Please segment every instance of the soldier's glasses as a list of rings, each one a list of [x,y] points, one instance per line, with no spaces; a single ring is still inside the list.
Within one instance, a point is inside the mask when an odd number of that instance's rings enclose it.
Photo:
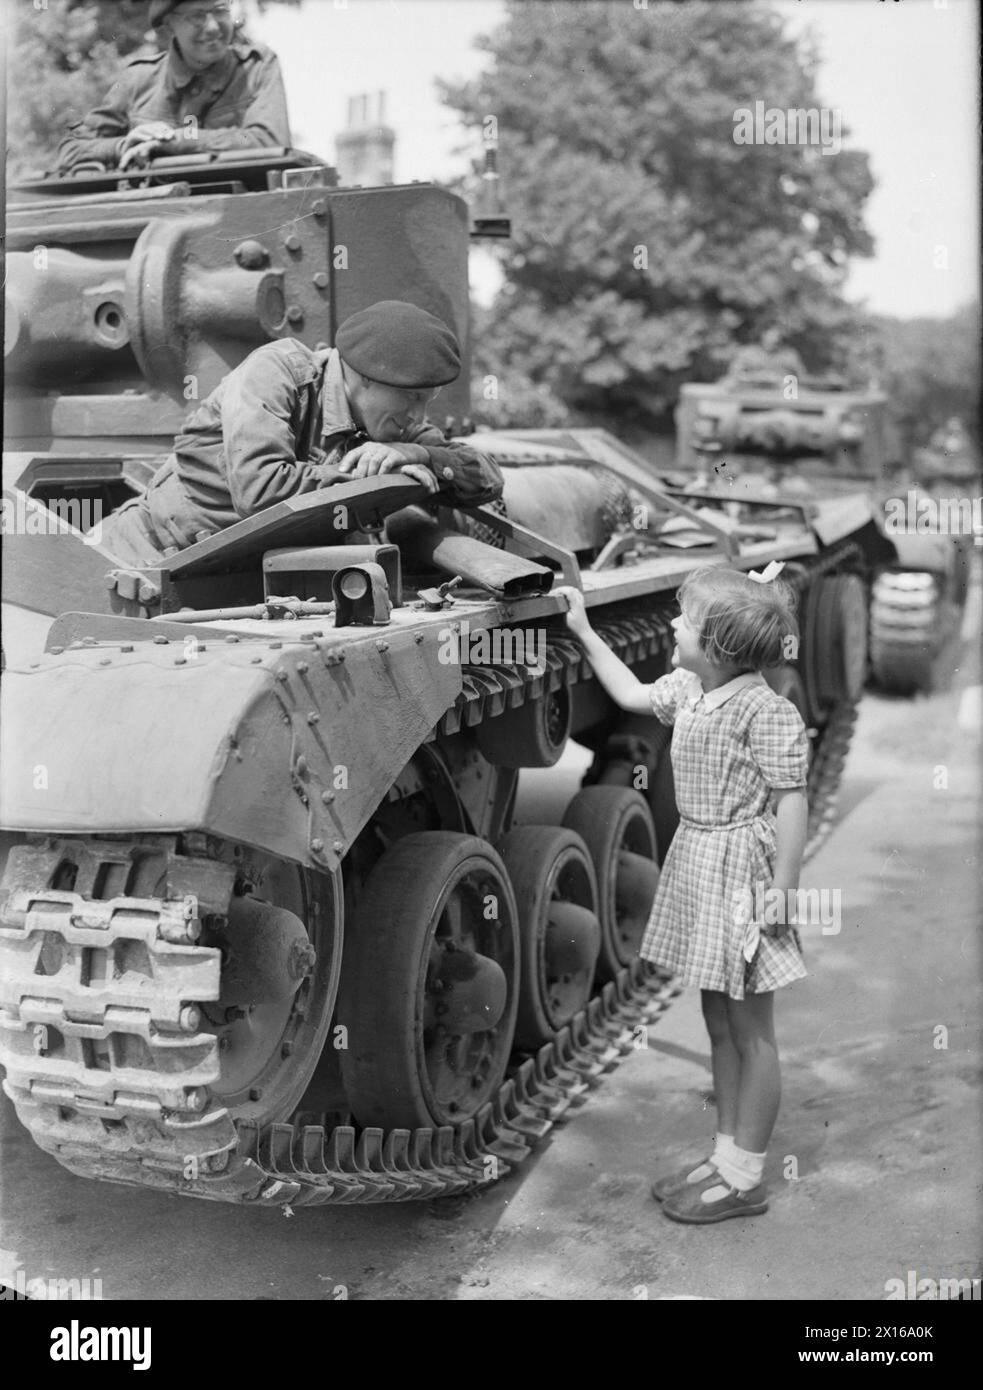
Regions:
[[[208,24],[209,19],[213,19],[219,24],[231,18],[231,5],[227,3],[217,3],[207,8],[201,9],[189,10],[179,7],[172,12],[172,17],[186,23],[197,33],[204,32]]]

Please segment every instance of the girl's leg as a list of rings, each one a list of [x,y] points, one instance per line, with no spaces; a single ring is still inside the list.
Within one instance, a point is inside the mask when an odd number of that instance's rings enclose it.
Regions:
[[[737,1100],[735,1143],[740,1150],[761,1154],[767,1149],[778,1113],[781,1093],[780,1066],[773,1021],[773,992],[746,995],[743,1000],[724,998],[732,1039],[740,1060],[740,1076]]]
[[[717,1112],[717,1130],[719,1134],[734,1136],[736,1130],[741,1069],[740,1057],[732,1035],[728,1011],[728,998],[722,991],[701,990],[702,1011],[711,1043],[712,1073]]]

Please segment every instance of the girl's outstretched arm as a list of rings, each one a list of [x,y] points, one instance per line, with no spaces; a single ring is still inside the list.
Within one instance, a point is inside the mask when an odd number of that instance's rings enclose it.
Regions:
[[[808,803],[805,787],[776,789],[774,793],[776,808],[776,835],[777,845],[772,887],[782,890],[797,889],[806,839],[808,815]]]
[[[551,592],[566,597],[569,606],[566,618],[568,627],[581,641],[596,676],[607,693],[621,708],[634,713],[651,715],[653,711],[649,695],[650,685],[640,682],[627,665],[623,663],[590,626],[582,593],[571,586],[560,586]]]

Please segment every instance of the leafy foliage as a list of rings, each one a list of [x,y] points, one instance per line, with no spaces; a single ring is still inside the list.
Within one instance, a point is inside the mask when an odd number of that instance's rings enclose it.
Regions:
[[[495,374],[503,382],[498,403],[483,414],[497,425],[520,421],[510,383],[524,378],[575,413],[639,423],[664,421],[683,380],[716,378],[740,344],[758,341],[773,326],[813,371],[843,367],[857,315],[841,296],[850,256],[872,253],[862,211],[873,184],[866,153],[797,144],[735,144],[735,112],[741,108],[818,108],[815,53],[786,35],[781,18],[759,3],[614,4],[599,0],[559,6],[511,0],[505,25],[480,43],[491,59],[485,74],[467,84],[443,84],[443,98],[473,128],[486,130],[489,116],[497,122],[503,187],[514,230],[514,243],[501,254],[506,277],[476,351],[478,375]]]
[[[979,383],[981,372],[980,332],[981,328],[979,307],[970,303],[949,318],[920,318],[904,320],[883,316],[870,319],[858,341],[854,374],[874,377],[892,400],[892,412],[910,450],[927,443],[933,433],[953,417],[960,418],[978,449],[980,445]]]

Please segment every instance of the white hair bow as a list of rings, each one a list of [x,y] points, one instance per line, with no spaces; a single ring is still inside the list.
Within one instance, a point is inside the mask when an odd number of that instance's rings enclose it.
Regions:
[[[748,572],[747,577],[759,583],[767,583],[773,580],[781,573],[785,566],[784,562],[772,560],[766,567],[763,572],[759,572],[752,570]]]

